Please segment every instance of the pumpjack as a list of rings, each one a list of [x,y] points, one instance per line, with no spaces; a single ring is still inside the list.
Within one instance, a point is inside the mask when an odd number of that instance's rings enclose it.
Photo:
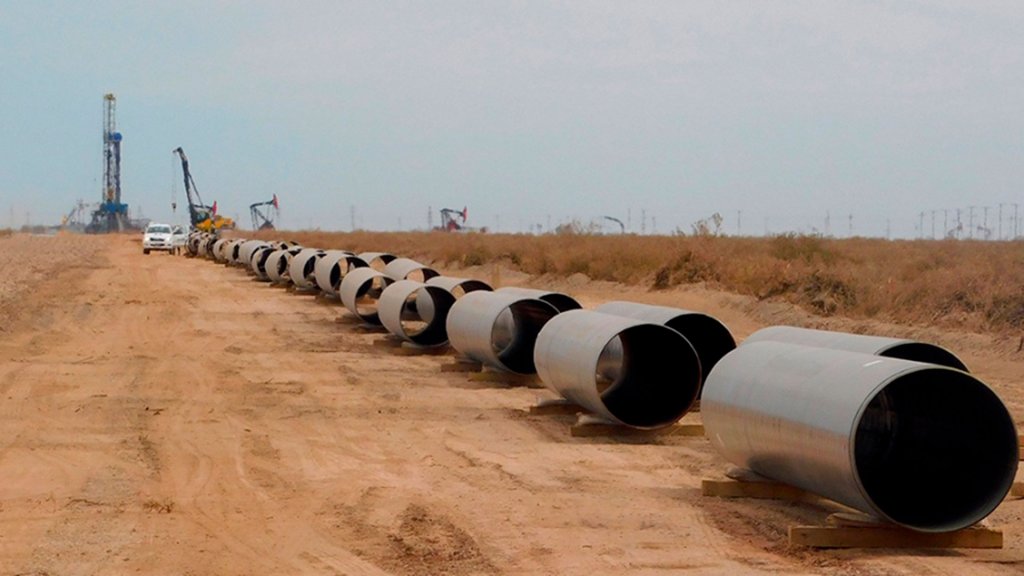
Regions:
[[[252,230],[275,230],[275,221],[279,215],[279,203],[278,198],[275,193],[270,201],[258,202],[250,205],[250,212],[252,220]]]

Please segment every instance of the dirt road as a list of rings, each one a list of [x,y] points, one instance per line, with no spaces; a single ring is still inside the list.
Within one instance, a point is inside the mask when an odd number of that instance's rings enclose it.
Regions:
[[[470,382],[465,375],[439,372],[445,356],[402,356],[372,344],[380,335],[357,331],[341,308],[252,281],[244,273],[205,261],[155,254],[144,257],[133,238],[69,238],[0,240],[5,269],[46,242],[84,247],[0,300],[5,316],[0,338],[0,575],[145,574],[235,575],[252,574],[632,574],[713,573],[748,574],[1018,574],[1024,571],[1024,501],[1006,501],[988,522],[1006,531],[1006,548],[998,551],[811,551],[787,548],[784,534],[791,523],[821,523],[829,510],[812,504],[702,499],[700,479],[720,476],[727,467],[702,438],[667,437],[634,441],[571,438],[566,418],[528,415],[526,410],[544,390]],[[743,337],[777,312],[723,294],[693,289],[653,294],[569,279],[571,290],[589,304],[611,297],[672,303],[715,313]],[[961,337],[967,361],[1002,394],[1019,420],[1024,413],[1018,378],[1024,363],[1007,342]]]

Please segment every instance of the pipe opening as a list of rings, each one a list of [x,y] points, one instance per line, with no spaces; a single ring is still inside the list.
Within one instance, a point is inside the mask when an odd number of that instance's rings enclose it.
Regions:
[[[341,283],[345,275],[353,269],[368,266],[361,260],[351,256],[345,256],[338,260],[331,268],[329,275],[329,280],[332,287],[335,292],[339,292]]]
[[[914,371],[894,379],[871,399],[857,422],[854,443],[855,472],[868,499],[892,521],[917,530],[933,532],[951,531],[971,526],[985,517],[1000,504],[1012,484],[1019,463],[1016,431],[1010,414],[994,392],[981,382],[964,373],[940,368]]]
[[[361,284],[357,289],[355,302],[356,314],[365,321],[372,323],[379,323],[378,310],[378,302],[383,290],[393,282],[390,278],[383,276],[374,276]]]
[[[402,279],[423,283],[432,278],[440,275],[439,272],[427,267],[420,268],[417,268],[410,271]]]
[[[607,343],[601,353],[595,372],[595,382],[603,404],[613,416],[627,425],[642,428],[651,428],[672,424],[685,414],[696,398],[700,381],[700,363],[692,347],[682,335],[661,325],[641,324],[625,329]]]
[[[426,346],[444,344],[448,339],[446,325],[446,320],[451,307],[455,302],[455,298],[448,291],[438,287],[430,286],[424,286],[415,290],[408,295],[402,305],[400,316],[402,330],[407,338],[414,343]]]
[[[552,305],[538,300],[521,300],[513,303],[500,312],[492,326],[490,342],[492,351],[504,368],[515,373],[526,374],[537,373],[534,358],[534,350],[537,337],[540,331],[549,320],[559,313]]]
[[[549,303],[553,306],[560,312],[565,312],[571,310],[582,309],[582,305],[576,300],[568,295],[552,292],[539,297],[539,299]]]
[[[963,371],[969,372],[966,366],[956,355],[942,347],[922,342],[908,342],[895,345],[879,353],[880,356],[902,359],[945,366]]]
[[[727,328],[719,320],[707,315],[694,313],[681,315],[667,322],[666,326],[676,330],[686,337],[696,352],[699,359],[702,373],[701,378],[701,383],[722,357],[736,348],[736,342]]]

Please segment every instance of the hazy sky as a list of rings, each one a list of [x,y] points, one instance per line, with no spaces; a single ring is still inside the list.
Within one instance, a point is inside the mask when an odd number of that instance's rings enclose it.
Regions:
[[[743,233],[822,230],[830,212],[832,233],[845,236],[851,212],[855,234],[883,235],[889,218],[893,236],[914,237],[920,211],[925,211],[925,235],[931,235],[931,210],[963,208],[988,205],[988,225],[995,230],[999,203],[1019,202],[1024,233],[1024,3],[1016,1],[699,2],[695,1],[448,2],[318,1],[272,2],[59,2],[0,0],[0,225],[58,221],[78,199],[100,200],[103,93],[115,92],[123,141],[123,200],[153,219],[184,221],[182,182],[173,147],[184,147],[202,197],[248,225],[248,204],[279,194],[283,226],[348,230],[354,205],[357,226],[374,229],[426,227],[428,207],[469,208],[469,224],[514,232],[532,225],[613,215],[640,231],[642,210],[661,233],[720,212],[727,232],[735,232],[740,209]],[[180,209],[174,217],[169,207],[175,190]],[[1003,234],[1011,227],[1006,206]]]

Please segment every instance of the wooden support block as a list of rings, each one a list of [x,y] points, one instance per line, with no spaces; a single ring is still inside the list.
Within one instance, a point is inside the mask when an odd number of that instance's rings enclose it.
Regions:
[[[479,362],[471,361],[457,360],[452,362],[440,365],[440,371],[446,373],[474,373],[482,371],[483,365]]]
[[[855,526],[838,526],[790,526],[788,532],[790,545],[820,548],[951,548],[997,549],[1003,547],[1003,531],[977,526],[948,533],[924,533],[893,525]]]
[[[572,437],[644,437],[667,436],[680,436],[689,437],[704,436],[704,428],[702,424],[678,423],[672,425],[654,429],[643,429],[633,428],[609,422],[591,415],[583,414],[578,419],[576,423],[571,426],[570,433]]]
[[[740,481],[731,479],[721,480],[703,479],[701,485],[702,495],[707,497],[734,498],[773,499],[798,502],[816,498],[818,497],[801,489],[793,486],[768,480],[762,481]]]
[[[1014,497],[1019,497],[1024,498],[1024,482],[1016,482],[1012,484],[1009,494],[1009,496]]]
[[[537,403],[529,408],[529,414],[534,415],[569,415],[574,416],[585,411],[585,409],[576,404],[561,398],[556,399],[539,399]]]
[[[407,342],[402,342],[400,346],[393,350],[399,355],[407,356],[430,355],[444,355],[449,353],[451,349],[447,344],[439,346],[422,346]]]
[[[481,372],[469,374],[468,380],[475,382],[487,382],[503,384],[510,386],[543,387],[535,375],[523,375],[511,373],[494,371],[481,371]]]
[[[373,341],[372,345],[375,347],[390,348],[399,348],[403,345],[403,341],[397,338],[391,337],[382,337],[384,338],[379,338]]]

